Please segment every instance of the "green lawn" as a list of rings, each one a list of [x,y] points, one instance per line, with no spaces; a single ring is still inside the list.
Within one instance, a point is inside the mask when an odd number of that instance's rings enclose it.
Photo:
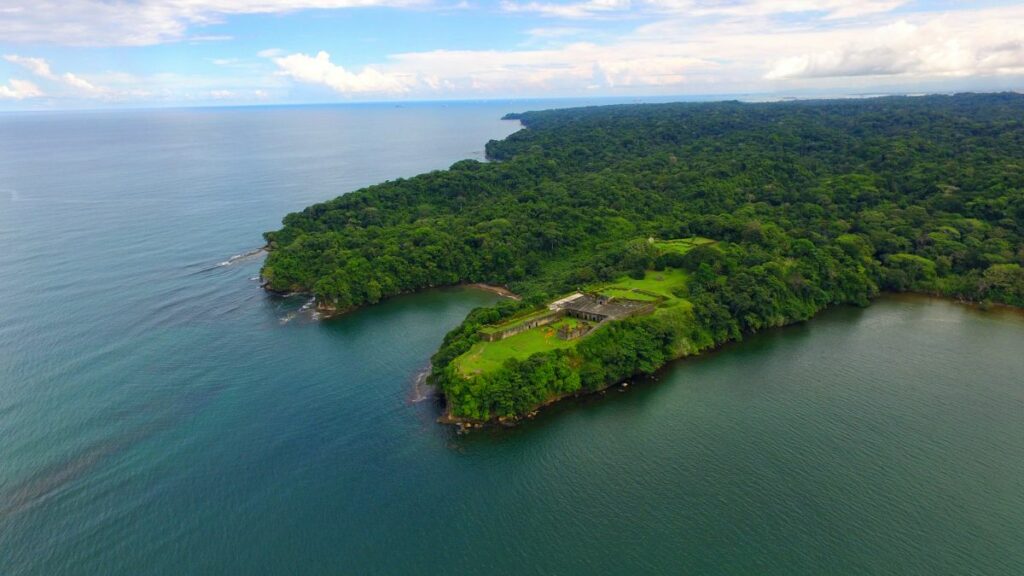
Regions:
[[[602,293],[610,291],[615,291],[622,297],[637,299],[641,299],[644,295],[633,292],[630,296],[629,290],[639,290],[658,295],[667,299],[678,299],[672,291],[686,285],[687,277],[686,272],[676,269],[666,269],[662,271],[646,271],[644,279],[636,279],[629,277],[622,277],[614,282],[592,288]]]
[[[470,376],[498,369],[509,358],[525,359],[535,353],[559,349],[573,348],[579,340],[566,341],[557,337],[556,330],[563,325],[575,326],[581,321],[571,318],[564,318],[552,324],[535,328],[505,339],[492,342],[481,341],[474,344],[470,350],[455,360],[455,364],[461,375]],[[660,301],[658,310],[692,305],[687,301],[676,296],[672,292],[686,286],[687,273],[677,269],[666,269],[662,271],[647,270],[643,279],[623,277],[613,282],[590,286],[585,289],[613,297],[649,302]],[[546,308],[527,312],[510,319],[498,326],[481,328],[481,332],[490,332],[523,322],[548,313]],[[706,239],[694,239],[698,244]],[[672,243],[680,241],[666,241]]]
[[[701,237],[684,238],[667,240],[654,240],[653,245],[659,249],[666,252],[675,252],[683,255],[696,246],[714,243],[714,240]]]
[[[653,302],[658,300],[658,297],[645,293],[637,292],[631,289],[628,289],[616,287],[611,287],[600,290],[600,294],[613,298],[618,298],[649,302]]]
[[[458,370],[466,376],[497,369],[509,358],[525,359],[534,353],[564,348],[569,348],[575,345],[577,340],[564,341],[556,335],[556,330],[565,322],[577,323],[576,319],[563,319],[550,325],[538,327],[504,339],[492,342],[481,341],[474,344],[470,350],[455,360]]]

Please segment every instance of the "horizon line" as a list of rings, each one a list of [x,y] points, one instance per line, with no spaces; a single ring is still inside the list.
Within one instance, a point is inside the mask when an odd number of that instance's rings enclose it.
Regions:
[[[151,104],[138,106],[100,106],[76,108],[44,108],[0,109],[0,114],[115,112],[166,110],[203,110],[273,108],[335,107],[352,106],[393,106],[454,103],[458,104],[481,103],[563,101],[637,100],[636,104],[650,103],[641,100],[659,100],[655,103],[693,102],[709,103],[735,101],[746,103],[765,103],[795,101],[848,100],[895,97],[951,96],[965,94],[1024,94],[1024,87],[1011,89],[989,90],[905,91],[810,94],[765,92],[659,95],[655,94],[627,96],[604,95],[598,96],[562,96],[451,98],[400,100],[366,100],[338,101],[222,104],[208,103],[192,105],[177,103],[164,106]]]

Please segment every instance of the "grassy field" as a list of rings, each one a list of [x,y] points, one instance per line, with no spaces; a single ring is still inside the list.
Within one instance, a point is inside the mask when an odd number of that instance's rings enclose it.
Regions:
[[[696,246],[714,243],[714,240],[701,237],[686,238],[666,240],[655,240],[652,245],[665,252],[675,252],[680,254],[684,254]]]
[[[658,300],[658,297],[648,294],[635,291],[630,289],[615,287],[608,288],[600,289],[600,294],[613,298],[617,298],[628,299],[646,302],[653,302]]]
[[[629,291],[637,290],[658,295],[667,299],[678,299],[672,292],[686,285],[687,275],[684,271],[675,269],[667,269],[663,271],[646,271],[644,279],[636,279],[629,277],[623,277],[610,284],[599,285],[591,288],[602,293],[615,292],[607,294],[626,298],[643,299],[644,295]],[[646,301],[654,300],[649,295]]]
[[[550,309],[544,308],[518,314],[498,325],[482,327],[480,331],[486,333],[491,333],[506,329],[513,326],[538,318],[542,317],[550,313]]]
[[[497,369],[509,358],[525,359],[535,353],[559,349],[573,348],[579,340],[566,341],[557,337],[556,330],[563,325],[576,325],[579,321],[569,318],[564,318],[548,326],[538,327],[505,339],[493,342],[478,342],[466,353],[455,360],[456,366],[463,375],[469,376]],[[672,268],[661,271],[648,270],[642,279],[623,277],[611,282],[589,286],[586,290],[614,298],[652,302],[659,301],[658,310],[675,309],[680,306],[691,307],[691,303],[675,294],[685,287],[687,280],[686,272]],[[697,246],[715,242],[707,238],[694,237],[679,239],[654,241],[654,245],[662,251],[684,254]],[[545,308],[526,312],[510,319],[500,325],[481,328],[481,332],[490,333],[548,314],[549,310]]]
[[[577,340],[566,341],[558,337],[555,331],[564,324],[569,323],[574,326],[579,322],[575,319],[567,318],[546,326],[538,327],[504,339],[492,342],[479,341],[466,353],[455,360],[458,370],[466,376],[497,369],[509,358],[525,359],[534,353],[572,347],[576,344]]]

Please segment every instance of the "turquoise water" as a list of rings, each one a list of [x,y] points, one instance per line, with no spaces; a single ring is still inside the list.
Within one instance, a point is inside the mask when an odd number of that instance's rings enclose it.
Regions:
[[[376,181],[442,168],[463,157],[481,157],[483,143],[517,128],[497,118],[521,105],[491,103],[8,115],[0,116],[0,438],[0,574],[426,574],[442,572],[552,574],[632,573],[703,574],[1023,574],[1024,555],[1024,316],[922,299],[884,299],[867,309],[836,309],[807,324],[763,334],[703,358],[677,363],[647,382],[555,407],[519,428],[459,436],[435,423],[437,405],[419,400],[414,383],[446,332],[473,307],[496,301],[493,294],[448,288],[405,297],[330,322],[313,320],[304,297],[272,298],[258,288],[259,255],[242,258],[288,211]]]

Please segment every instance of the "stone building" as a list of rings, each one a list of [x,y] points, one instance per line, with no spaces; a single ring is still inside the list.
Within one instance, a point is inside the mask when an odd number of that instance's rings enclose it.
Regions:
[[[656,307],[654,303],[644,302],[633,300],[612,298],[595,294],[578,293],[552,304],[568,316],[598,323],[608,320],[615,320],[652,311]]]
[[[563,340],[572,340],[586,335],[594,326],[586,323],[578,323],[577,325],[571,326],[567,324],[560,327],[557,332],[558,337]]]
[[[577,292],[550,304],[547,313],[532,317],[520,322],[511,321],[504,325],[484,327],[478,332],[482,340],[492,342],[507,338],[534,328],[551,324],[566,316],[597,324],[607,320],[614,320],[651,312],[657,303],[609,297],[595,294]],[[564,339],[574,339],[586,334],[594,327],[586,325],[584,330],[578,333],[576,328],[570,329],[566,327],[559,328],[558,335],[562,338],[562,329],[566,329]]]
[[[566,312],[559,310],[554,310],[542,316],[539,316],[520,323],[513,323],[503,327],[488,327],[480,331],[481,338],[486,341],[495,341],[504,339],[537,327],[548,325],[558,320],[564,316]]]

